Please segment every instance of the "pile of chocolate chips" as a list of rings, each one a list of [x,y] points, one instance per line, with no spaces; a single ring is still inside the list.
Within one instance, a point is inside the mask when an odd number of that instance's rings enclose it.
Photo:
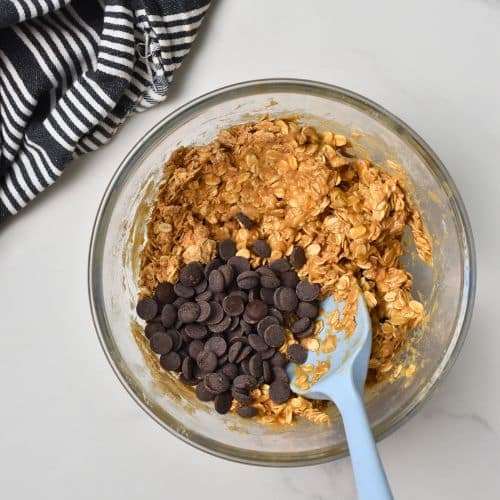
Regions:
[[[215,410],[222,414],[229,412],[233,398],[243,405],[236,410],[241,417],[251,418],[258,412],[251,405],[251,390],[265,383],[270,385],[270,397],[277,404],[283,403],[291,397],[289,381],[285,368],[288,359],[300,364],[305,362],[308,352],[298,343],[288,346],[287,357],[278,351],[285,341],[285,325],[289,327],[296,339],[308,338],[314,331],[314,320],[318,314],[317,298],[320,291],[320,286],[298,278],[296,271],[305,264],[304,250],[300,247],[294,248],[289,260],[282,258],[254,269],[246,258],[236,255],[236,244],[228,239],[219,244],[218,257],[204,266],[198,262],[192,262],[182,267],[177,284],[159,283],[154,296],[140,300],[137,306],[137,314],[147,322],[144,332],[150,342],[151,349],[160,356],[160,363],[163,369],[181,373],[180,378],[184,383],[196,386],[196,396],[203,401],[214,401]],[[258,240],[252,246],[252,252],[261,257],[270,257],[271,251],[265,240]]]

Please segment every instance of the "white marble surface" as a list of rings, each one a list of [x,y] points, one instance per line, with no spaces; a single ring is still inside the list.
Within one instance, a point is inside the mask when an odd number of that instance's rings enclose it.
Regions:
[[[498,385],[500,378],[500,308],[497,303],[499,276],[500,146],[500,2],[496,0],[397,1],[360,2],[276,0],[220,0],[213,8],[192,54],[178,75],[168,103],[132,119],[110,145],[74,164],[59,183],[0,231],[0,395],[0,498],[4,500],[25,499],[195,499],[307,499],[356,498],[348,460],[310,468],[277,470],[238,465],[210,457],[176,440],[145,415],[124,391],[103,356],[91,322],[86,287],[87,250],[94,216],[108,180],[130,147],[159,119],[191,98],[225,84],[248,79],[276,76],[302,77],[334,83],[370,97],[404,119],[428,141],[451,171],[467,205],[475,234],[479,264],[477,304],[468,339],[453,370],[418,414],[379,446],[397,499],[441,499],[498,498],[500,482],[500,407]]]

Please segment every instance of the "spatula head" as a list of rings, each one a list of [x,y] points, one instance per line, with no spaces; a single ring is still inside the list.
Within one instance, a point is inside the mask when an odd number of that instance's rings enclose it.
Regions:
[[[330,316],[337,309],[341,318],[345,303],[341,301],[337,302],[330,296],[324,299],[320,306],[320,319],[323,323],[323,328],[318,335],[320,342],[320,348],[318,352],[309,351],[305,364],[317,367],[320,362],[329,362],[329,370],[316,382],[306,389],[296,386],[298,367],[295,363],[289,363],[287,370],[290,380],[291,389],[298,394],[315,399],[330,399],[321,391],[327,383],[330,390],[338,377],[352,376],[357,387],[361,389],[365,383],[372,341],[371,321],[363,295],[360,290],[357,299],[357,309],[355,317],[355,331],[348,336],[344,331],[333,332],[329,322]],[[336,339],[336,347],[331,353],[324,353],[321,347],[328,335],[334,335]]]

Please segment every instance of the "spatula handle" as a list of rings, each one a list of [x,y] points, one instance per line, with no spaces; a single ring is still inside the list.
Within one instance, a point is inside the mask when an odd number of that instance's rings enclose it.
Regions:
[[[336,388],[335,402],[342,416],[357,487],[358,495],[360,500],[392,500],[393,498],[390,488],[382,463],[380,459],[367,416],[362,396],[353,385],[339,396],[339,387]]]

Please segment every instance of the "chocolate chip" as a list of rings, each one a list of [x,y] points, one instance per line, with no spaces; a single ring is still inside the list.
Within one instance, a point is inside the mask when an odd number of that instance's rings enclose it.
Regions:
[[[223,337],[210,337],[205,344],[205,349],[213,352],[219,357],[223,356],[226,351],[227,347],[227,343]]]
[[[144,331],[145,335],[149,340],[155,332],[165,332],[165,329],[161,323],[153,322],[155,323],[150,323],[146,325]]]
[[[250,329],[252,324],[253,325],[257,324],[259,320],[257,319],[251,318],[253,317],[248,316],[247,311],[245,310],[241,317],[243,319],[240,319],[249,325],[250,325]]]
[[[228,358],[229,362],[234,363],[238,357],[244,345],[241,341],[235,341],[229,348],[228,354]]]
[[[180,370],[181,363],[181,359],[180,355],[176,352],[173,351],[166,354],[160,356],[160,364],[165,370],[176,371]]]
[[[238,316],[234,316],[231,320],[231,323],[228,329],[228,332],[231,332],[237,329],[239,325],[240,319]]]
[[[200,301],[198,302],[199,310],[199,314],[196,320],[196,321],[200,323],[204,323],[209,317],[211,313],[211,308],[210,304],[206,301]]]
[[[185,377],[183,373],[181,373],[179,379],[182,383],[193,386],[196,386],[199,382],[197,379],[193,378],[189,379]]]
[[[238,327],[233,331],[229,331],[226,335],[227,342],[231,345],[238,341],[243,341],[243,335],[242,331],[240,327]]]
[[[230,380],[233,380],[238,374],[238,368],[236,364],[232,363],[226,363],[221,369],[222,373],[227,376]]]
[[[256,354],[255,354],[249,358],[249,369],[250,375],[255,376],[253,377],[258,378],[262,376],[263,372],[263,361],[261,357],[257,352]]]
[[[248,302],[252,302],[256,300],[260,300],[260,290],[257,288],[252,288],[254,289],[250,289],[248,293]]]
[[[290,312],[294,310],[298,303],[296,292],[291,288],[282,286],[277,288],[274,294],[274,302],[276,307],[281,311]]]
[[[285,271],[287,272],[282,272],[280,275],[281,282],[283,286],[289,287],[295,289],[296,286],[299,282],[299,278],[296,272],[294,271]]]
[[[210,304],[211,310],[210,315],[206,322],[208,325],[212,324],[216,324],[220,322],[223,318],[224,316],[224,312],[222,306],[218,303],[214,301],[211,301]]]
[[[262,276],[262,275],[271,274],[275,274],[273,270],[267,265],[264,265],[260,266],[255,270],[258,274]]]
[[[250,375],[238,375],[233,381],[233,387],[238,390],[249,390],[253,389],[257,387],[257,382],[256,378]]]
[[[221,264],[222,266],[223,262],[220,258],[215,258],[206,264],[204,272],[207,280],[212,270],[217,269]]]
[[[287,355],[289,356],[290,360],[297,364],[304,364],[307,359],[308,354],[306,349],[299,344],[297,342],[296,344],[292,344],[288,346],[287,351]]]
[[[158,303],[152,298],[148,297],[139,301],[136,308],[136,312],[141,319],[148,321],[153,319],[157,316],[158,310]]]
[[[180,306],[177,313],[179,319],[184,323],[191,323],[197,320],[199,316],[201,311],[199,303],[193,302],[188,301]]]
[[[290,329],[291,330],[293,334],[299,334],[309,328],[311,324],[311,320],[307,317],[303,317],[303,318],[298,319],[294,322],[291,324]]]
[[[169,335],[164,332],[155,332],[151,337],[150,342],[150,346],[153,351],[158,354],[165,354],[171,351],[173,346],[173,342]]]
[[[240,296],[236,295],[227,295],[222,302],[222,306],[225,312],[230,316],[238,316],[242,314],[245,308],[244,301]]]
[[[317,298],[320,292],[320,288],[318,284],[314,283],[311,283],[307,281],[302,281],[297,284],[296,289],[296,293],[298,298],[302,301],[311,302]]]
[[[276,380],[280,380],[285,383],[289,384],[289,378],[287,373],[284,367],[274,366],[272,366],[272,370],[274,379]]]
[[[223,275],[224,283],[225,288],[228,288],[231,284],[233,280],[234,274],[233,268],[228,264],[224,264],[218,268],[218,271]]]
[[[195,291],[193,287],[183,285],[183,284],[179,282],[174,285],[174,290],[176,294],[180,297],[182,297],[188,299],[192,298],[195,295]]]
[[[212,291],[207,289],[203,292],[199,294],[195,297],[195,301],[197,302],[206,301],[208,302],[209,301],[213,298],[213,293]]]
[[[249,356],[252,352],[252,347],[248,345],[244,345],[235,361],[237,364],[240,363]]]
[[[315,328],[315,324],[313,321],[310,326],[305,330],[299,333],[294,334],[294,336],[298,339],[302,339],[311,336],[314,332]]]
[[[240,321],[240,326],[244,334],[248,334],[252,332],[252,326],[243,319],[241,320]]]
[[[248,404],[252,402],[252,398],[248,393],[248,391],[242,389],[242,390],[237,389],[233,387],[231,391],[233,399],[234,399],[239,402],[244,404]]]
[[[238,256],[233,256],[228,260],[228,264],[233,268],[237,275],[245,271],[249,271],[251,268],[250,262],[246,259],[244,257]]]
[[[218,358],[218,367],[222,367],[226,365],[224,364],[227,364],[228,360],[228,355],[226,354],[224,354]]]
[[[240,365],[240,373],[246,375],[250,375],[249,363],[249,359],[247,358],[243,360]]]
[[[205,373],[209,373],[214,372],[217,367],[218,362],[217,357],[215,353],[204,349],[204,350],[199,353],[196,359],[196,362],[200,369],[204,371]]]
[[[290,257],[290,262],[292,266],[296,269],[299,269],[303,267],[306,262],[306,258],[305,253],[302,247],[298,246],[295,246],[292,251]]]
[[[251,229],[255,224],[252,220],[243,213],[239,211],[236,215],[236,218],[241,225],[245,228],[247,229]]]
[[[247,324],[251,326],[250,327],[258,322],[258,320],[254,320],[247,315],[246,311],[245,310],[241,317],[241,321],[243,321]]]
[[[265,360],[272,358],[276,351],[274,348],[271,347],[266,350],[259,353],[262,359]]]
[[[194,364],[193,360],[189,357],[186,357],[182,362],[181,368],[182,372],[182,373],[187,380],[191,380],[193,376],[193,372]]]
[[[222,304],[223,299],[225,298],[226,294],[225,292],[217,292],[215,293],[213,298],[217,303]]]
[[[186,333],[190,338],[195,339],[202,339],[208,334],[206,326],[201,324],[193,323],[189,323],[191,324],[186,325],[185,330]]]
[[[196,359],[198,355],[204,348],[204,343],[200,340],[195,339],[191,341],[188,347],[188,353],[191,358]]]
[[[195,379],[200,380],[204,379],[206,373],[201,370],[197,364],[195,364],[193,372],[193,375]]]
[[[187,327],[183,326],[177,330],[181,339],[181,343],[188,345],[191,340],[192,340],[190,336],[186,333],[186,328]]]
[[[258,352],[266,351],[268,349],[268,345],[263,338],[256,334],[249,334],[248,339],[250,346]]]
[[[204,279],[204,274],[202,265],[198,262],[191,262],[181,268],[179,275],[179,279],[182,285],[189,287],[194,287],[200,283]]]
[[[271,262],[270,267],[273,271],[281,273],[286,272],[290,270],[290,265],[287,259],[285,258],[281,258]]]
[[[225,414],[230,410],[232,403],[232,399],[231,392],[227,391],[216,396],[214,402],[214,407],[218,414]]]
[[[204,382],[203,381],[199,383],[198,383],[195,389],[195,393],[198,399],[205,402],[212,401],[215,397],[215,395],[206,389]]]
[[[274,289],[266,288],[261,288],[259,293],[261,300],[263,300],[266,304],[271,305],[275,304],[274,303]]]
[[[243,418],[252,418],[256,416],[258,412],[256,408],[251,406],[242,406],[236,409],[237,414]]]
[[[269,315],[274,316],[277,320],[278,318],[279,323],[283,323],[284,321],[284,317],[281,311],[273,307],[270,307],[269,310]]]
[[[238,290],[231,291],[230,296],[236,296],[240,297],[243,301],[244,302],[248,302],[248,296],[247,292],[238,289]]]
[[[181,336],[178,331],[173,329],[169,329],[166,333],[172,340],[173,346],[172,350],[174,351],[178,351],[182,345],[182,341]]]
[[[179,282],[174,285],[175,292],[178,296],[176,300],[173,303],[177,308],[187,300],[193,298],[195,294],[194,288],[190,286],[186,286]]]
[[[156,316],[151,320],[147,321],[148,324],[155,323],[161,324],[161,311],[163,307],[163,305],[159,303],[158,304],[158,312]]]
[[[172,304],[176,309],[177,310],[180,306],[188,301],[188,299],[186,298],[181,297],[177,297],[177,298]]]
[[[240,326],[235,330],[231,332],[230,332],[226,335],[226,339],[229,343],[231,345],[235,343],[236,342],[241,342],[244,344],[248,344],[247,340],[244,333]]]
[[[261,286],[267,288],[274,289],[280,286],[281,283],[279,278],[271,271],[271,273],[262,274],[260,278],[260,282]]]
[[[306,317],[312,319],[316,318],[318,315],[319,310],[316,304],[308,302],[299,302],[299,303],[296,309],[296,313],[299,317],[300,318]]]
[[[256,287],[259,283],[260,277],[258,273],[254,271],[248,270],[250,271],[245,271],[239,274],[237,278],[237,285],[242,289],[248,290]]]
[[[206,291],[208,287],[208,280],[204,278],[203,279],[199,284],[194,287],[195,291],[196,294],[198,295]]]
[[[248,306],[248,304],[245,308],[245,310],[241,316],[242,321],[243,321],[249,325],[256,325],[259,321],[259,320],[248,315],[246,309]]]
[[[173,304],[166,304],[163,308],[161,314],[161,321],[163,325],[167,328],[168,328],[174,325],[177,319],[177,310]]]
[[[208,373],[204,379],[206,388],[210,391],[216,394],[220,394],[226,391],[230,388],[231,383],[228,377],[222,373]]]
[[[228,239],[227,239],[220,242],[218,251],[219,255],[222,260],[227,261],[236,254],[236,245],[232,240]]]
[[[267,384],[271,383],[273,379],[272,369],[271,368],[270,362],[268,360],[264,360],[262,365],[264,382]]]
[[[242,342],[246,345],[248,343],[244,334],[243,331],[239,325],[236,329],[231,332],[227,332],[226,334],[226,338],[227,342],[231,345],[235,343],[236,342]]]
[[[289,399],[291,395],[291,391],[288,383],[281,380],[276,380],[270,384],[269,394],[272,401],[277,404],[281,404],[285,402]]]
[[[185,327],[183,326],[178,330],[182,341],[182,343],[187,344],[192,340],[191,337],[188,336],[185,330]]]
[[[216,269],[212,271],[211,272],[208,279],[209,287],[209,289],[213,292],[222,292],[224,289],[225,284],[224,283],[224,278],[222,273],[217,269]]]
[[[282,353],[278,352],[276,352],[273,356],[270,361],[272,367],[284,367],[286,364],[286,360]]]
[[[258,322],[266,316],[268,308],[266,304],[262,301],[258,299],[248,303],[245,309],[246,316],[254,322]]]
[[[265,240],[256,240],[252,245],[251,247],[253,252],[254,253],[258,256],[264,258],[270,257],[271,253],[271,250],[268,244]]]
[[[264,333],[264,338],[265,342],[268,346],[278,348],[282,346],[285,340],[285,335],[284,330],[282,326],[277,324],[272,324],[267,327]]]
[[[222,320],[218,323],[214,324],[209,324],[208,327],[209,330],[214,333],[222,333],[228,329],[231,323],[231,317],[229,316],[224,316]]]
[[[267,327],[273,324],[277,325],[279,322],[277,318],[273,316],[267,316],[258,322],[257,327],[257,333],[261,336],[263,336],[265,331]]]
[[[164,283],[160,283],[157,287],[155,292],[155,296],[158,301],[163,304],[175,302],[174,301],[177,297],[174,291],[173,284],[166,282]]]

